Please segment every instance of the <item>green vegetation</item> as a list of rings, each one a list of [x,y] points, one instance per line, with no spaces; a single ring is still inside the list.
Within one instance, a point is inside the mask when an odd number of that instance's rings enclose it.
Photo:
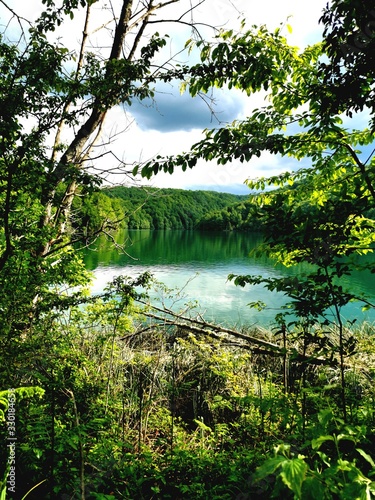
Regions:
[[[214,210],[207,214],[200,222],[198,226],[200,229],[209,230],[229,230],[252,231],[258,231],[262,230],[262,221],[254,215],[254,207],[251,200],[243,201],[229,206],[221,210]]]
[[[135,187],[115,187],[104,189],[86,198],[81,202],[78,198],[73,207],[78,211],[77,220],[87,228],[88,232],[93,232],[102,226],[105,221],[116,221],[121,227],[131,229],[195,229],[210,211],[221,210],[249,197],[210,191],[190,191],[178,189],[139,188]]]
[[[188,41],[186,47],[199,49],[201,61],[192,66],[172,66],[169,50],[164,63],[159,63],[166,38],[149,32],[166,3],[124,1],[107,9],[102,1],[62,0],[58,8],[52,0],[43,0],[32,24],[2,1],[10,22],[3,23],[0,44],[0,210],[3,223],[0,236],[0,436],[4,445],[0,451],[0,499],[205,499],[275,498],[353,500],[375,497],[375,377],[374,326],[344,324],[340,308],[354,298],[350,290],[344,290],[339,280],[355,268],[356,256],[374,251],[375,167],[374,152],[373,7],[370,1],[334,0],[323,14],[324,40],[301,51],[289,45],[280,28],[271,33],[264,27],[219,32],[213,41]],[[149,303],[148,292],[155,284],[147,273],[134,278],[119,276],[98,297],[88,295],[89,278],[74,243],[89,244],[101,231],[110,236],[114,223],[134,214],[134,203],[94,192],[102,180],[96,147],[105,116],[113,107],[153,96],[155,83],[177,81],[194,96],[215,86],[242,89],[248,96],[260,91],[268,93],[266,107],[254,110],[245,120],[205,132],[189,153],[167,158],[158,157],[134,168],[145,176],[195,167],[199,160],[248,162],[266,152],[303,161],[301,169],[247,183],[261,192],[251,199],[251,218],[262,224],[266,241],[260,249],[287,266],[306,261],[314,266],[309,276],[283,279],[263,276],[229,276],[239,287],[257,283],[287,295],[291,301],[284,314],[276,316],[274,332],[238,331],[208,323],[187,304],[178,312]],[[82,43],[72,51],[56,40],[55,31],[75,19],[78,10],[85,11]],[[92,8],[102,8],[106,52],[88,34]],[[170,227],[171,197],[166,196],[157,218],[160,227]],[[226,207],[237,225],[249,220],[246,203],[243,214]],[[357,111],[368,124],[356,129]],[[174,224],[189,224],[176,210]],[[190,202],[181,191],[177,198],[187,207]],[[375,307],[363,297],[364,307]]]
[[[264,26],[247,29],[244,22],[241,32],[221,31],[214,42],[199,41],[201,63],[189,69],[183,85],[193,95],[207,91],[211,86],[237,88],[249,95],[262,91],[267,93],[266,105],[253,111],[246,119],[218,129],[205,130],[205,137],[188,152],[172,157],[159,157],[133,170],[147,177],[163,171],[172,173],[176,168],[192,168],[202,159],[225,165],[234,160],[248,162],[266,152],[305,161],[306,166],[271,177],[247,181],[249,187],[261,192],[252,197],[252,217],[261,221],[266,240],[257,253],[270,255],[278,262],[288,266],[304,262],[315,265],[310,275],[293,280],[259,276],[228,276],[238,286],[262,284],[270,290],[282,292],[291,299],[289,311],[274,318],[282,329],[297,325],[306,345],[318,344],[314,326],[318,322],[328,325],[333,320],[326,316],[327,308],[331,310],[340,333],[339,352],[341,375],[343,417],[346,421],[345,380],[345,356],[350,347],[344,337],[344,327],[341,308],[356,297],[340,285],[340,278],[350,274],[357,265],[355,257],[373,251],[375,240],[375,221],[369,216],[375,208],[375,165],[374,132],[371,102],[374,96],[374,81],[368,70],[372,56],[367,46],[373,44],[373,12],[369,4],[347,1],[335,3],[325,11],[322,19],[325,24],[326,39],[301,51],[289,45],[280,28],[271,33]],[[338,40],[345,36],[345,26],[356,27],[358,37],[349,58]],[[339,76],[350,82],[356,81],[358,94],[336,95],[334,89]],[[367,110],[362,116],[363,128],[357,129],[355,111]],[[299,321],[289,320],[290,311],[298,317]],[[364,299],[365,308],[375,306]],[[331,99],[335,106],[325,106]],[[368,266],[375,271],[373,263]]]
[[[29,498],[56,498],[63,497],[109,499],[194,498],[198,499],[267,498],[282,496],[298,498],[370,498],[374,491],[373,448],[375,440],[374,348],[372,328],[356,330],[357,351],[348,358],[345,371],[348,421],[342,419],[340,392],[340,369],[325,350],[324,357],[308,351],[309,362],[296,355],[305,348],[296,336],[288,336],[286,352],[283,337],[260,331],[238,332],[224,331],[199,322],[168,316],[161,321],[161,312],[154,308],[145,308],[145,318],[129,299],[134,283],[118,280],[111,286],[121,300],[111,300],[109,294],[83,309],[72,307],[68,318],[46,315],[33,335],[31,356],[19,351],[13,373],[31,386],[26,389],[16,389],[17,441],[16,451],[18,486],[18,499],[35,487]],[[330,353],[334,356],[338,345],[338,334],[332,329]],[[6,409],[8,394],[5,390],[1,395],[2,408]],[[7,450],[2,447],[1,460],[7,462]],[[5,425],[2,430],[2,439],[7,440]],[[31,384],[45,388],[37,391]]]

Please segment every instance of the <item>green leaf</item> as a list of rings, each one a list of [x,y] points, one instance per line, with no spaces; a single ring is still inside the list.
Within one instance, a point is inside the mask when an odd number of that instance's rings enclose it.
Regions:
[[[201,421],[202,420],[194,419],[194,421],[201,430],[211,433],[212,431],[212,429]]]
[[[311,444],[313,449],[315,450],[319,449],[321,445],[327,441],[334,441],[334,437],[330,435],[322,435],[324,436],[320,436],[317,438],[312,440]]]
[[[284,462],[282,465],[282,470],[280,475],[283,481],[295,494],[298,499],[302,498],[301,497],[302,484],[305,479],[306,473],[308,469],[308,465],[300,458],[294,458]]]
[[[261,311],[267,307],[267,304],[260,300],[259,301],[251,302],[246,305],[250,307],[251,308],[253,308],[259,311]]]
[[[280,467],[281,467],[284,462],[288,460],[285,457],[279,456],[269,459],[263,464],[259,467],[257,468],[253,478],[255,482],[259,481],[275,473],[276,470]]]
[[[375,463],[371,456],[368,454],[363,450],[359,448],[356,449],[356,450],[375,470]]]
[[[302,492],[301,490],[303,500],[314,500],[321,499],[325,498],[325,488],[323,483],[315,476],[307,476],[303,482],[302,487]]]

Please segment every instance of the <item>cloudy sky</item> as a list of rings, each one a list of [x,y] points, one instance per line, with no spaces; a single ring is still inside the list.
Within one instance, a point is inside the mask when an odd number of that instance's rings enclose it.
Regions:
[[[216,127],[234,120],[244,118],[254,105],[253,101],[237,90],[230,91],[216,90],[214,96],[216,104],[214,118],[206,103],[199,97],[193,99],[186,93],[180,96],[179,89],[166,84],[158,87],[154,102],[148,101],[136,102],[126,109],[118,107],[109,114],[104,140],[114,138],[111,148],[116,156],[106,155],[105,161],[109,168],[115,167],[118,158],[128,164],[146,161],[157,155],[167,155],[176,154],[189,150],[190,146],[201,139],[203,129]],[[328,0],[207,0],[194,11],[194,20],[220,27],[238,29],[243,18],[248,26],[264,24],[273,29],[286,23],[290,24],[293,30],[290,35],[285,27],[285,35],[291,43],[301,48],[320,39],[322,28],[317,22]],[[224,191],[248,193],[244,184],[245,179],[274,174],[285,170],[292,166],[291,160],[265,154],[247,164],[235,162],[225,166],[219,166],[214,162],[201,162],[192,170],[183,173],[177,170],[173,175],[165,174],[157,174],[148,184],[160,187],[175,187],[191,189],[212,189]],[[191,36],[191,29],[182,25],[162,24],[156,26],[161,35],[168,33],[170,42],[166,50],[171,54],[176,53]],[[41,0],[7,0],[18,13],[22,2],[22,15],[30,20],[36,16],[41,4]],[[177,6],[172,6],[163,12],[163,18],[175,18],[177,8],[179,13],[189,8],[192,0],[182,0]],[[64,25],[65,31],[58,34],[63,37],[64,44],[75,44],[81,32],[67,31]],[[205,37],[211,36],[213,31],[202,24],[200,29]],[[117,183],[129,182],[127,178],[118,176],[112,180]],[[178,55],[181,62],[188,62],[187,53]],[[260,107],[263,103],[260,97],[255,104]],[[120,0],[113,0],[107,4],[118,4]],[[97,15],[100,16],[102,11],[97,7]],[[0,17],[5,13],[0,6]]]
[[[133,118],[134,122],[132,126],[114,147],[116,154],[127,162],[146,161],[156,154],[167,155],[188,151],[190,146],[201,139],[203,128],[220,127],[220,122],[231,122],[235,119],[244,118],[255,103],[237,90],[230,91],[216,90],[214,94],[216,105],[215,110],[216,118],[212,116],[206,103],[199,97],[193,99],[187,94],[180,95],[178,89],[165,85],[157,92],[155,105],[149,102],[135,103],[127,111],[128,117]],[[277,0],[208,0],[195,12],[195,18],[205,20],[209,24],[237,29],[241,20],[246,19],[247,26],[265,24],[272,30],[288,21],[293,30],[290,35],[285,28],[285,34],[291,43],[301,48],[320,39],[322,27],[317,23],[327,0],[287,0],[283,1]],[[237,161],[222,167],[213,162],[201,162],[192,170],[182,172],[176,169],[173,175],[161,173],[151,179],[150,184],[159,187],[174,187],[190,189],[211,189],[225,191],[247,193],[249,189],[243,184],[245,179],[274,174],[296,165],[290,160],[266,154],[260,158],[256,158],[246,165]],[[180,43],[190,37],[189,30],[174,32],[171,26],[170,34],[172,46],[178,47]],[[116,109],[111,114],[111,124],[122,123],[123,110]],[[122,147],[123,141],[134,146],[131,150]],[[262,101],[257,101],[256,106],[263,105]]]

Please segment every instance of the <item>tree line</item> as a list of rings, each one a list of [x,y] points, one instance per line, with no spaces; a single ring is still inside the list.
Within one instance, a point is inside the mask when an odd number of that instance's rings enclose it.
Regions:
[[[196,190],[145,188],[119,186],[100,190],[81,200],[77,198],[73,205],[77,224],[87,228],[87,232],[93,232],[106,222],[111,221],[121,227],[129,229],[186,229],[209,228],[209,225],[205,226],[205,221],[211,214],[225,210],[237,211],[236,205],[249,197],[245,195],[237,195],[212,191]],[[224,228],[219,225],[211,229],[235,229],[235,224],[228,223]]]

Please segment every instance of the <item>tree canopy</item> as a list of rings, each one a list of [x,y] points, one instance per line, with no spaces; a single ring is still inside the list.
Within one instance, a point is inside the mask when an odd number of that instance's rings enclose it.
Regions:
[[[100,157],[111,152],[110,145],[103,151],[106,140],[101,138],[106,116],[113,107],[121,105],[131,106],[134,100],[153,96],[155,83],[161,79],[165,79],[173,66],[173,58],[169,52],[164,56],[160,53],[168,41],[157,33],[158,23],[170,23],[174,20],[163,16],[163,9],[175,3],[178,8],[175,22],[187,25],[196,30],[192,14],[194,8],[202,2],[191,3],[180,0],[137,2],[130,0],[115,2],[64,0],[58,4],[51,0],[35,2],[34,19],[28,20],[4,0],[1,4],[6,22],[0,35],[0,183],[0,209],[3,222],[0,237],[0,284],[2,308],[0,313],[3,330],[13,332],[27,328],[38,307],[47,301],[56,304],[51,286],[78,286],[87,282],[85,271],[71,245],[79,241],[87,242],[96,236],[100,227],[91,235],[79,224],[71,209],[74,197],[84,197],[101,183],[105,174],[98,163]],[[76,30],[80,40],[72,49],[66,41],[66,31],[70,29]],[[120,162],[118,168],[126,173],[128,167]]]
[[[375,33],[375,9],[370,1],[355,2],[351,1],[333,1],[331,6],[326,8],[320,21],[324,24],[324,47],[329,57],[328,62],[321,63],[322,78],[326,88],[326,97],[322,102],[322,112],[328,114],[340,112],[348,114],[368,108],[372,116],[371,127],[374,131],[374,82],[373,78]]]

